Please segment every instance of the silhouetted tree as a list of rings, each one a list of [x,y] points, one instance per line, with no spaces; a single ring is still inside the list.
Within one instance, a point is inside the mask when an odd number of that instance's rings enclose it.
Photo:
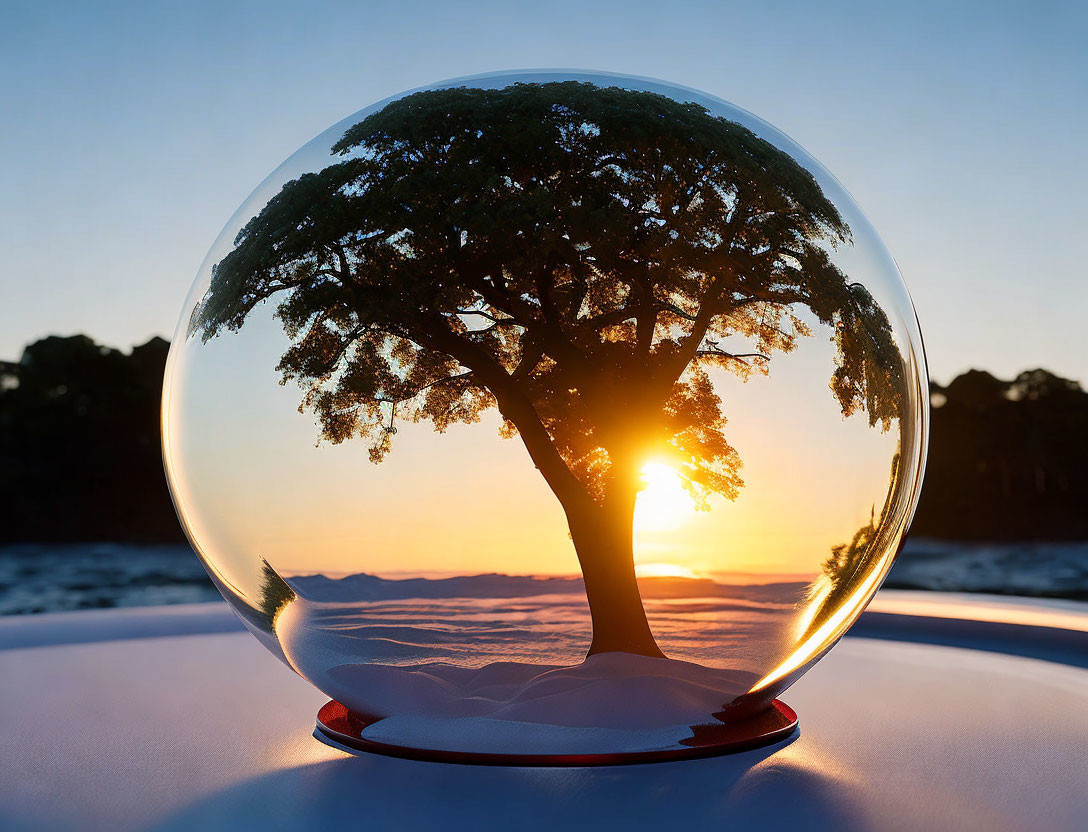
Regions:
[[[163,476],[159,424],[163,372],[169,344],[156,337],[126,353],[99,345],[86,336],[48,337],[27,346],[19,362],[3,363],[0,372],[0,541],[184,540]]]
[[[564,509],[583,573],[593,620],[592,653],[613,650],[660,655],[646,621],[632,565],[632,521],[641,468],[650,458],[668,461],[700,504],[713,495],[732,499],[742,485],[739,456],[724,437],[725,416],[708,371],[765,372],[772,353],[790,351],[810,330],[799,315],[805,310],[834,330],[839,355],[830,386],[844,414],[864,410],[871,424],[886,428],[899,412],[902,362],[886,317],[865,288],[850,281],[831,261],[827,248],[849,239],[849,229],[813,177],[793,159],[736,123],[655,94],[571,82],[517,85],[501,90],[459,88],[408,95],[350,128],[333,148],[344,160],[288,183],[238,235],[234,249],[214,267],[211,286],[192,318],[190,332],[206,339],[241,326],[256,306],[282,294],[275,312],[293,343],[278,363],[284,382],[296,380],[328,441],[367,438],[375,463],[390,451],[397,420],[429,420],[438,431],[497,407],[509,436],[518,435]]]
[[[932,384],[932,426],[926,479],[912,531],[919,535],[962,540],[1049,540],[1088,539],[1088,444],[1083,440],[1088,426],[1088,394],[1075,382],[1040,369],[1023,372],[1010,382],[974,369],[957,377],[946,387]]]
[[[297,597],[296,593],[270,565],[262,557],[261,566],[261,581],[257,608],[260,613],[264,627],[269,632],[274,632],[275,619],[279,612],[288,604]]]
[[[832,546],[830,555],[823,563],[820,576],[810,585],[804,602],[810,605],[805,628],[800,640],[804,640],[812,635],[854,595],[861,584],[872,572],[875,559],[891,555],[891,546],[898,542],[889,539],[890,528],[884,522],[886,518],[897,516],[904,509],[902,502],[912,497],[902,489],[901,453],[897,452],[893,457],[885,499],[878,513],[874,504],[868,522],[857,529],[849,541]]]

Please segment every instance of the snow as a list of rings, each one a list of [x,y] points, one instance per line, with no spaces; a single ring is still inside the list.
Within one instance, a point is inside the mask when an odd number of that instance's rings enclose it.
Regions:
[[[672,748],[693,734],[690,726],[717,722],[713,715],[750,688],[759,676],[750,670],[717,668],[678,659],[607,653],[585,657],[585,645],[574,646],[576,658],[568,663],[540,660],[557,655],[554,643],[534,644],[522,628],[514,642],[503,642],[501,621],[484,633],[481,625],[466,633],[452,628],[439,635],[416,601],[409,610],[398,606],[399,625],[373,624],[374,609],[337,605],[332,608],[297,598],[277,618],[276,631],[290,664],[326,694],[373,722],[361,736],[388,744],[454,751],[484,751],[541,754],[614,753],[618,751]],[[475,665],[469,655],[475,637],[482,651],[520,658]],[[396,657],[407,655],[445,656],[448,660],[396,663]],[[574,643],[567,640],[561,654]],[[541,633],[529,631],[539,642]],[[433,644],[436,635],[446,636]]]
[[[391,744],[454,751],[583,754],[672,747],[692,734],[690,726],[715,721],[712,715],[751,686],[749,673],[717,670],[682,661],[617,653],[597,654],[572,667],[547,668],[515,662],[494,663],[473,671],[441,664],[409,669],[375,665],[343,665],[330,669],[321,687],[351,709],[382,717],[362,731],[363,738]]]

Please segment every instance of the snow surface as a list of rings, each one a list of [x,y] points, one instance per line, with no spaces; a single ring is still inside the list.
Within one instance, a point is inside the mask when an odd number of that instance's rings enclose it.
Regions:
[[[744,672],[716,670],[688,662],[618,653],[594,654],[577,666],[553,668],[511,662],[495,663],[473,671],[442,664],[409,669],[375,665],[343,665],[330,669],[322,688],[353,709],[352,702],[378,709],[374,716],[388,714],[363,730],[363,738],[393,744],[455,751],[581,754],[673,747],[692,734],[691,726],[715,721],[712,715],[750,687],[753,678]]]
[[[671,619],[688,624],[687,642],[700,637],[705,650],[738,662],[725,669],[687,660],[605,652],[584,659],[589,628],[584,599],[571,594],[513,598],[414,599],[352,604],[295,599],[277,616],[276,631],[290,664],[326,694],[373,721],[361,736],[389,744],[455,751],[577,754],[672,748],[693,734],[691,726],[717,722],[714,715],[750,689],[761,673],[738,665],[766,665],[778,659],[781,624],[792,604],[765,602],[751,607],[732,600],[726,616],[739,630],[734,640],[747,648],[732,655],[714,640],[720,627],[713,624],[716,599],[690,599],[698,615],[703,615],[708,635],[691,628],[693,619],[668,598],[666,611],[650,617],[656,633]]]

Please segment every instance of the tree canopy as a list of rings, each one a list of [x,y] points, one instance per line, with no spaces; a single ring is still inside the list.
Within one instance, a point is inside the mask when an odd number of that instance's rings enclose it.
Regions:
[[[810,332],[803,311],[833,329],[839,355],[829,385],[844,414],[861,411],[885,430],[898,413],[903,365],[886,316],[863,285],[851,282],[831,261],[831,247],[850,240],[850,230],[811,174],[795,160],[735,122],[660,95],[571,81],[492,89],[454,88],[407,95],[351,127],[332,149],[343,160],[289,182],[238,234],[234,248],[214,268],[210,287],[192,318],[190,332],[206,339],[240,327],[256,306],[280,294],[276,315],[293,342],[278,365],[284,382],[298,382],[328,441],[365,437],[375,462],[389,453],[398,420],[429,420],[438,431],[497,407],[511,436],[519,433],[535,463],[561,500],[601,502],[615,486],[628,492],[647,458],[667,459],[698,501],[715,494],[733,498],[742,484],[739,457],[724,435],[725,414],[708,372],[716,368],[743,375],[766,371],[772,354],[791,350]]]

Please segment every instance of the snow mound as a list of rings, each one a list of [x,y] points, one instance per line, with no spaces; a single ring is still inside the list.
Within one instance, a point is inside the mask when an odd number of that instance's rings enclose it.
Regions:
[[[708,668],[693,663],[621,653],[594,654],[576,667],[551,667],[500,661],[475,670],[440,663],[410,668],[362,664],[341,665],[330,669],[320,686],[347,707],[376,720],[362,732],[363,738],[394,745],[456,751],[584,754],[671,747],[692,733],[691,726],[715,721],[713,715],[749,689],[755,678],[749,673]]]

